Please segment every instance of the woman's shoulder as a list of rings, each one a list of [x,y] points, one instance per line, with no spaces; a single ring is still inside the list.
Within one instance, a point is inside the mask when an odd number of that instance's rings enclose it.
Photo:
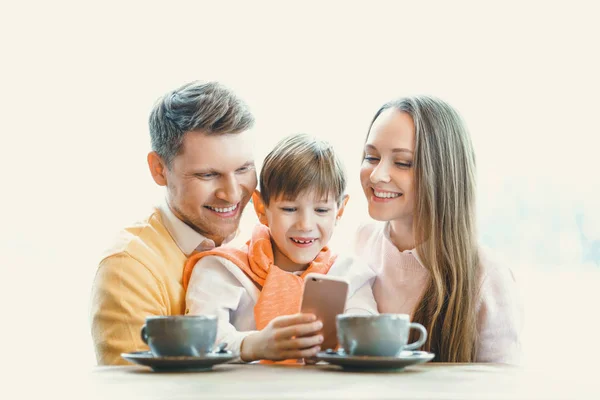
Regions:
[[[513,271],[512,267],[504,257],[488,248],[481,247],[479,251],[479,288],[480,300],[478,305],[478,309],[490,307],[490,304],[496,304],[491,308],[520,308],[520,292],[517,280]]]
[[[507,259],[498,253],[487,247],[483,246],[479,246],[478,252],[479,262],[479,274],[481,285],[499,284],[509,282],[516,282],[514,273]]]

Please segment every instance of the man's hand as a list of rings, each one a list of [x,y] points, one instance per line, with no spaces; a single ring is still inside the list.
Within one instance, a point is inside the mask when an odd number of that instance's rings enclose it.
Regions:
[[[322,327],[322,322],[316,320],[316,316],[312,314],[300,314],[282,316],[275,318],[262,330],[246,337],[242,343],[240,351],[242,360],[246,362],[263,359],[275,361],[290,359],[308,358],[316,355],[320,349],[320,345],[323,341],[323,336],[317,333]]]

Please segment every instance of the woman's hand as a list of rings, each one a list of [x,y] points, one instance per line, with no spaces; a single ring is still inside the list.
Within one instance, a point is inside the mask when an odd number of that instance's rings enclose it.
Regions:
[[[246,362],[263,359],[275,361],[290,359],[309,358],[314,356],[319,352],[321,344],[323,340],[323,336],[317,333],[322,327],[322,322],[316,320],[316,316],[312,314],[300,314],[282,316],[275,318],[263,329],[246,337],[241,344],[240,355],[242,360]]]

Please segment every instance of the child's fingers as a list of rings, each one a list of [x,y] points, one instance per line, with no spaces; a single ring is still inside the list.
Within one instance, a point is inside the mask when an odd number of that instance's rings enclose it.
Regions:
[[[314,314],[306,313],[297,313],[297,314],[282,316],[278,317],[273,320],[273,328],[281,328],[289,326],[301,324],[311,322],[316,320],[316,316]]]
[[[297,350],[293,350],[287,351],[282,353],[283,357],[282,359],[291,359],[310,358],[316,356],[316,355],[320,350],[320,346],[314,346],[312,347],[307,349]]]
[[[323,326],[321,321],[314,321],[314,322],[299,324],[282,328],[280,328],[275,331],[274,338],[276,340],[284,340],[296,337],[310,336],[318,332]]]
[[[304,349],[309,348],[320,345],[323,341],[323,335],[315,335],[313,336],[303,337],[286,340],[282,341],[276,346],[281,349],[288,350]]]

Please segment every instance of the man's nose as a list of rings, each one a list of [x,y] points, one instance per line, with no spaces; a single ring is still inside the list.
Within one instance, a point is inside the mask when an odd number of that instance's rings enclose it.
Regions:
[[[242,192],[241,186],[236,178],[237,177],[228,177],[224,179],[222,187],[216,192],[216,197],[227,202],[231,204],[237,204],[241,200]]]

